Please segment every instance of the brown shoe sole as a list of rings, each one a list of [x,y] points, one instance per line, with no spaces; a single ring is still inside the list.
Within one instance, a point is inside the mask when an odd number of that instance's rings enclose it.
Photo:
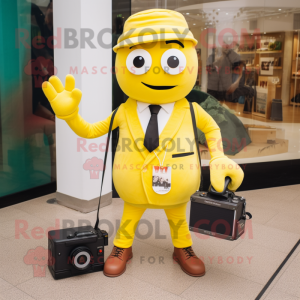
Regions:
[[[108,274],[103,271],[103,274],[108,277],[117,277],[123,274],[126,270],[126,265],[125,266],[125,267],[123,271],[118,274],[112,275]],[[131,257],[128,258],[126,262],[127,265],[127,263],[128,261],[132,259],[133,255],[132,253]]]
[[[201,274],[192,274],[186,271],[181,265],[179,260],[175,255],[173,252],[173,257],[174,261],[176,261],[178,263],[182,270],[184,272],[188,275],[194,277],[200,277],[204,276],[206,272],[205,272]]]

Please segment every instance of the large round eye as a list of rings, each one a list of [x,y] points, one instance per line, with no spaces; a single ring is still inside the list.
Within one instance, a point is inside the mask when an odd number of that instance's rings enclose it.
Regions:
[[[165,72],[171,75],[176,75],[180,73],[185,69],[186,65],[186,58],[182,51],[181,51],[177,49],[170,49],[165,52],[164,53],[161,58],[161,65]]]
[[[126,63],[126,65],[129,71],[134,74],[137,75],[141,75],[147,72],[150,68],[152,63],[152,59],[150,53],[143,49],[137,49],[133,51],[127,56]]]

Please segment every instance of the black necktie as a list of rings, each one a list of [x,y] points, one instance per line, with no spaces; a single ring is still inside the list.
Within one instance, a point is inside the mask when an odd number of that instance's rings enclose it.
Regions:
[[[159,135],[158,128],[157,115],[162,107],[159,105],[149,105],[149,108],[151,113],[151,117],[147,127],[144,142],[144,146],[149,150],[147,151],[151,152],[156,149],[159,145]]]

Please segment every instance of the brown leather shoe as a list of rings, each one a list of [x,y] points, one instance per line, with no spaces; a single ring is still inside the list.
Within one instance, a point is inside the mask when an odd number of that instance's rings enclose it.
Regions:
[[[203,262],[196,256],[192,248],[193,247],[179,248],[174,247],[173,259],[177,262],[178,262],[182,270],[187,274],[191,276],[198,277],[205,275],[205,266]]]
[[[107,259],[104,265],[104,269],[103,271],[104,275],[108,276],[109,277],[116,277],[121,275],[125,272],[126,268],[126,264],[133,256],[132,251],[132,247],[128,248],[122,248],[114,246],[114,247],[110,255]]]

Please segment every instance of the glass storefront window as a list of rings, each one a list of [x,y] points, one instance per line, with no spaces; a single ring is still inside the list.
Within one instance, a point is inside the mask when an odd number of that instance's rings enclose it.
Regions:
[[[0,180],[1,184],[0,197],[44,185],[56,180],[55,137],[55,117],[50,105],[43,93],[41,87],[42,82],[46,80],[55,73],[53,51],[53,13],[52,0],[38,0],[34,1],[11,0],[7,1],[0,1]]]
[[[163,8],[175,10],[183,14],[187,21],[190,29],[194,36],[198,41],[196,48],[199,65],[199,72],[194,88],[186,98],[190,101],[196,101],[215,119],[221,130],[225,154],[239,163],[250,163],[296,159],[300,159],[300,72],[299,68],[300,54],[300,42],[299,38],[300,24],[300,2],[296,0],[277,1],[261,0],[211,1],[190,0],[168,1],[144,0],[146,1],[132,1],[132,14],[146,9]],[[208,163],[210,156],[205,145],[205,135],[199,131],[200,147],[202,151],[202,159]]]
[[[192,0],[125,0],[113,2],[112,30],[114,44],[122,33],[124,23],[130,15],[146,9],[161,8],[176,10],[184,15],[193,34],[198,41],[196,48],[199,68],[197,79],[191,93],[185,97],[190,101],[196,101],[212,116],[221,128],[225,153],[239,163],[250,163],[296,159],[300,159],[300,71],[299,67],[300,55],[300,2],[296,0],[276,1],[264,0],[208,1]],[[54,66],[53,37],[53,8],[52,0],[9,0],[0,2],[0,181],[1,185],[0,197],[47,184],[56,180],[55,135],[55,116],[41,89],[41,83],[57,72]],[[115,75],[112,73],[113,109],[126,101],[127,97],[119,87]],[[208,162],[210,157],[205,145],[205,136],[199,130],[198,135],[201,142],[202,159]],[[113,52],[113,67],[115,57]]]

